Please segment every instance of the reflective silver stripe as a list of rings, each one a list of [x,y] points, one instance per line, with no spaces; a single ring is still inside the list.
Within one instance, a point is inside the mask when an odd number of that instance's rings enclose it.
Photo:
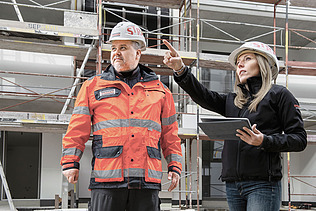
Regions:
[[[148,130],[155,130],[159,132],[161,132],[161,126],[157,123],[151,120],[135,119],[118,119],[116,120],[109,120],[100,122],[93,125],[93,128],[94,132],[99,130],[104,129],[115,127],[141,127],[148,128]]]
[[[113,178],[121,178],[121,169],[117,169],[113,170],[107,170],[103,171],[99,170],[92,170],[91,177],[92,178],[98,178],[102,179]],[[143,169],[135,168],[131,168],[129,169],[124,169],[124,177],[145,177],[145,170]],[[149,169],[148,171],[148,175],[150,178],[161,179],[162,177],[162,172]]]
[[[177,154],[171,154],[167,156],[166,159],[167,163],[169,163],[173,161],[180,162],[182,161],[182,156],[181,156]]]
[[[150,178],[161,179],[162,177],[162,172],[153,170],[152,169],[148,169],[148,175]]]
[[[64,148],[62,151],[62,156],[70,155],[74,155],[79,157],[81,158],[83,154],[84,153],[80,150],[76,148]]]
[[[131,168],[129,169],[124,169],[124,177],[145,177],[145,171],[144,169],[136,168]]]
[[[110,120],[99,122],[93,125],[93,130],[96,131],[103,129],[115,127],[128,127],[128,121],[120,120],[122,119],[119,119],[115,120]]]
[[[175,114],[173,115],[168,118],[162,118],[162,124],[163,126],[168,125],[170,125],[177,121],[177,114]]]
[[[79,114],[90,115],[90,112],[88,107],[82,106],[79,106],[75,107],[72,114]]]
[[[91,178],[98,178],[102,179],[113,178],[120,178],[122,177],[122,173],[121,171],[123,170],[119,169],[114,169],[116,170],[92,170],[91,174]]]
[[[130,126],[133,127],[141,127],[148,128],[148,130],[155,130],[159,132],[161,132],[161,125],[151,120],[137,119],[130,119]]]

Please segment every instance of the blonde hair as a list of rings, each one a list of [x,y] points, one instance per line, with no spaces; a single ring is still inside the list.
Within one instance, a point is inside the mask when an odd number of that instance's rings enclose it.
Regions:
[[[259,103],[264,97],[270,89],[272,85],[272,71],[267,59],[260,55],[255,53],[256,58],[259,66],[260,74],[262,81],[262,85],[259,91],[254,95],[254,99],[250,102],[248,109],[251,112],[255,112]],[[236,70],[236,77],[235,84],[234,88],[237,95],[234,100],[234,103],[238,108],[242,109],[245,104],[247,103],[248,99],[243,93],[241,88],[237,86],[240,82],[239,78]]]

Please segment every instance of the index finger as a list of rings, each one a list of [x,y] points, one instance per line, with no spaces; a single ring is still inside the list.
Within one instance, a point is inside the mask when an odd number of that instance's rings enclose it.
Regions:
[[[178,56],[178,52],[176,50],[167,40],[163,40],[163,42],[171,52],[173,55],[174,56]]]

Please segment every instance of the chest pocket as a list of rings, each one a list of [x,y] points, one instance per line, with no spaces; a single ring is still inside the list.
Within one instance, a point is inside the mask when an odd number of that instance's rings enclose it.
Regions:
[[[153,104],[158,102],[165,97],[165,92],[163,90],[159,89],[145,89],[145,100],[149,101],[148,102],[148,103]]]
[[[108,88],[104,88],[99,90],[94,91],[95,99],[99,101],[105,98],[116,97],[117,97],[121,94],[121,90],[116,87],[106,87]]]

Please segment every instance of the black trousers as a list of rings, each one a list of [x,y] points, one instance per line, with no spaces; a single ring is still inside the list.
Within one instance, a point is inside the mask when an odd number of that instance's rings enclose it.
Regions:
[[[91,203],[88,211],[160,211],[160,200],[158,195],[160,190],[144,189],[128,189],[123,188],[121,189],[92,189],[91,194]]]

